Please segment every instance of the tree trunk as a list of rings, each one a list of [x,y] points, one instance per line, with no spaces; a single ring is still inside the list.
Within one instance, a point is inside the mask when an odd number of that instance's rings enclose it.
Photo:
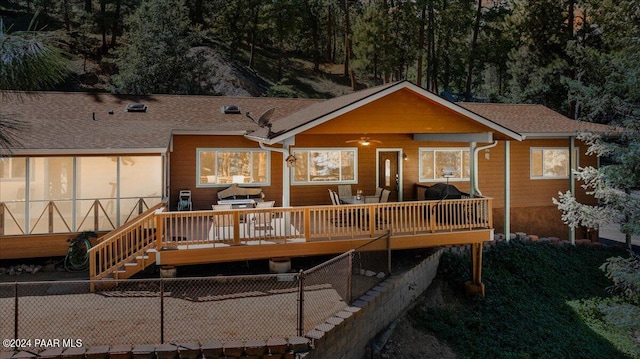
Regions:
[[[250,51],[250,56],[248,66],[249,68],[253,69],[253,67],[255,56],[255,45],[256,41],[258,24],[259,20],[259,8],[260,10],[259,4],[255,4],[253,16],[252,21],[252,25],[250,37],[251,38]]]
[[[433,92],[435,91],[436,83],[436,70],[435,37],[435,15],[434,10],[433,1],[429,1],[428,8],[428,15],[427,19],[428,23],[428,35],[427,68],[427,89]]]
[[[107,43],[106,39],[107,29],[106,8],[106,1],[108,0],[101,0],[100,3],[100,27],[102,36],[102,40],[101,53],[103,54],[107,52]]]
[[[115,0],[115,4],[116,6],[112,24],[112,33],[110,46],[112,48],[116,46],[116,40],[117,36],[119,33],[119,24],[121,8],[121,4],[122,0]]]
[[[426,3],[422,8],[421,13],[419,35],[419,39],[418,50],[417,57],[418,55],[417,70],[417,82],[418,86],[423,87],[422,79],[423,75],[422,71],[423,61],[423,52],[425,39],[426,7]]]
[[[345,77],[349,76],[350,60],[351,52],[350,35],[349,12],[348,0],[344,0],[343,2],[345,29],[344,33],[345,41],[345,50],[344,69],[343,73]]]
[[[568,0],[567,26],[567,41],[571,41],[574,40],[574,26],[575,20],[574,7],[575,5],[574,0]],[[568,110],[567,117],[574,119],[577,119],[578,114],[577,109],[577,103],[575,99],[568,99]],[[575,71],[574,67],[575,65],[571,57],[568,57],[568,68],[569,66],[567,77],[572,80],[575,79]]]
[[[333,27],[332,18],[331,7],[327,6],[327,24],[326,31],[327,29],[326,38],[325,56],[327,60],[332,58],[332,53]]]
[[[70,24],[69,5],[69,0],[64,0],[63,3],[63,13],[64,19],[65,29],[68,33],[71,29],[70,28]]]
[[[314,66],[314,71],[317,72],[319,71],[320,59],[319,28],[317,18],[313,12],[312,7],[307,0],[304,1],[306,9],[308,25],[310,26],[312,39]]]
[[[474,65],[475,58],[477,45],[477,41],[480,29],[480,23],[482,15],[482,0],[478,0],[477,8],[474,26],[469,58],[468,65],[465,94],[465,101],[470,101],[472,97],[471,91]]]
[[[92,13],[92,0],[85,0],[84,5],[84,11],[88,13]]]

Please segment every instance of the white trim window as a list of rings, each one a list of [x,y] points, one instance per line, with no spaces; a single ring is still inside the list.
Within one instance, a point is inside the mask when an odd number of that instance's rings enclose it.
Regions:
[[[569,177],[570,172],[570,161],[569,148],[555,147],[548,147],[544,148],[538,147],[533,147],[530,151],[530,179],[565,179]],[[578,148],[575,152],[576,163],[578,162]],[[576,167],[575,163],[574,165],[574,170]]]
[[[0,180],[24,180],[26,177],[26,158],[22,158],[18,157],[15,158],[11,157],[0,157]]]
[[[357,164],[358,155],[357,148],[297,148],[292,151],[296,161],[295,169],[293,176],[292,184],[299,185],[306,185],[336,183],[347,184],[356,184],[358,171]]]
[[[233,183],[259,185],[268,185],[270,182],[270,155],[268,151],[256,149],[201,148],[197,149],[196,169],[197,187],[208,187],[227,186]]]
[[[443,181],[448,178],[451,181],[462,181],[469,180],[470,176],[470,155],[469,148],[441,148],[419,148],[419,181],[424,182]]]

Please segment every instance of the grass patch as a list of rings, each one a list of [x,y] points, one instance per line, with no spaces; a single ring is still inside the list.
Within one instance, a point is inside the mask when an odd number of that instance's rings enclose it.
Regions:
[[[486,288],[486,298],[464,297],[457,303],[438,308],[425,308],[417,305],[409,315],[415,327],[431,333],[446,343],[462,358],[640,358],[639,347],[633,343],[629,328],[622,328],[602,318],[617,316],[601,312],[605,308],[616,308],[608,305],[616,301],[605,291],[612,283],[599,268],[610,256],[626,256],[624,251],[595,249],[583,246],[567,246],[513,241],[509,244],[500,244],[483,254],[483,278]],[[470,278],[470,257],[445,254],[441,259],[439,274],[455,288],[462,288],[464,282]]]

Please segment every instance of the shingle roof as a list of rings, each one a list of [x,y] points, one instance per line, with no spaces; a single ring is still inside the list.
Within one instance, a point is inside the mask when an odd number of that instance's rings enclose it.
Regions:
[[[23,94],[19,98],[12,96],[2,104],[1,112],[29,123],[28,129],[20,134],[20,146],[16,151],[25,150],[35,152],[40,150],[89,152],[94,151],[113,150],[138,152],[147,149],[168,149],[172,133],[229,133],[242,134],[261,129],[245,116],[245,112],[250,111],[256,117],[269,108],[276,107],[272,118],[276,119],[307,107],[319,100],[243,97],[196,96],[159,95],[147,96],[126,96],[101,93],[76,93],[44,92],[43,93]],[[126,105],[136,102],[148,105],[147,113],[125,112]],[[241,108],[242,114],[222,114],[221,107],[225,105],[235,105]]]
[[[278,134],[293,135],[302,128],[319,124],[318,119],[329,119],[333,116],[386,94],[406,87],[438,101],[452,109],[491,126],[499,131],[531,137],[565,136],[583,131],[610,132],[614,129],[609,126],[571,120],[541,105],[494,104],[486,103],[451,103],[435,96],[406,81],[402,81],[367,89],[327,100],[290,99],[254,97],[187,96],[169,95],[135,96],[100,93],[76,93],[46,92],[5,97],[1,111],[28,123],[28,129],[20,133],[20,146],[15,152],[34,153],[89,153],[158,152],[168,148],[173,133],[214,134],[232,134],[241,135],[250,133],[250,138],[279,140]],[[244,114],[250,110],[255,118],[270,108],[276,108],[272,118],[274,136],[250,121]],[[137,102],[148,105],[147,113],[127,113],[126,104]],[[237,105],[243,114],[223,114],[221,108],[226,105]]]
[[[528,137],[546,137],[573,134],[590,131],[592,132],[609,133],[615,130],[613,127],[605,125],[581,121],[572,120],[542,105],[528,104],[473,103],[467,102],[459,102],[458,105],[467,109],[479,115],[489,119],[507,128],[511,129]]]

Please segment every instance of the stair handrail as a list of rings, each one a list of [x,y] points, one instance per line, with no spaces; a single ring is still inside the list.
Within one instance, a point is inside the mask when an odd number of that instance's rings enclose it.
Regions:
[[[132,247],[140,249],[132,253],[116,253],[125,255],[120,258],[117,258],[114,264],[103,270],[98,273],[97,266],[97,255],[103,248],[108,246],[119,240],[122,235],[137,227],[141,227],[148,223],[155,223],[155,220],[149,220],[149,218],[153,218],[158,210],[166,210],[168,203],[163,200],[142,213],[130,221],[99,238],[99,242],[88,251],[89,259],[89,275],[91,279],[99,279],[107,275],[112,273],[127,262],[142,254],[154,244],[154,236],[150,236],[149,242],[143,246],[138,247],[139,243],[134,243]]]

